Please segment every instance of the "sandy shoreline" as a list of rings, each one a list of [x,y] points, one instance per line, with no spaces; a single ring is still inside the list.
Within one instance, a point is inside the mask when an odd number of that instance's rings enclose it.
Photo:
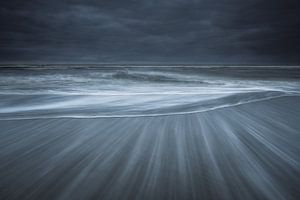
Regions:
[[[171,116],[99,119],[45,119],[0,121],[0,145],[1,149],[0,160],[0,199],[185,199],[297,199],[300,183],[300,97],[282,97],[280,98],[251,103],[200,113]]]

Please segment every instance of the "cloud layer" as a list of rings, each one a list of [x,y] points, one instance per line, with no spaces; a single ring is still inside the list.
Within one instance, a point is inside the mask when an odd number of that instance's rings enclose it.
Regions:
[[[199,0],[171,0],[167,1],[155,0],[130,0],[126,1],[118,0],[57,0],[45,1],[31,0],[23,1],[11,0],[1,3],[0,12],[0,27],[0,62],[7,62],[82,63],[132,63],[136,62],[141,63],[153,62],[158,63],[243,63],[296,64],[300,63],[300,3],[295,0]]]

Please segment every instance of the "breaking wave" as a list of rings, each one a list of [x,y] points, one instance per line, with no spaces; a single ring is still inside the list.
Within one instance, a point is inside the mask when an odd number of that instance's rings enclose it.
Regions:
[[[0,119],[49,118],[71,117],[75,118],[122,117],[158,116],[202,112],[259,101],[291,95],[299,95],[299,81],[294,79],[286,81],[276,80],[269,78],[251,80],[241,76],[229,77],[225,75],[222,68],[213,73],[205,73],[178,68],[174,69],[142,68],[126,68],[74,69],[61,71],[50,68],[43,70],[22,69],[21,71],[13,69],[2,70],[0,77]]]

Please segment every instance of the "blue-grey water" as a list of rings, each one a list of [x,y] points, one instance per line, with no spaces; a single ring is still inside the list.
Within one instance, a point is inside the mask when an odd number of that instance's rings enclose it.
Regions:
[[[53,65],[35,66],[1,66],[0,74],[0,199],[170,199],[299,199],[300,191],[300,67],[183,67],[107,66]]]
[[[290,95],[298,95],[300,90],[300,69],[291,67],[287,69],[278,68],[271,70],[267,68],[258,70],[254,68],[245,69],[235,68],[234,69],[189,67],[163,67],[91,67],[87,69],[80,66],[75,67],[65,66],[33,66],[22,68],[5,68],[1,70],[0,79],[0,117],[4,119],[54,117],[78,117],[82,118],[120,116],[141,116],[148,115],[155,116],[159,115],[180,114],[204,111],[256,101]]]

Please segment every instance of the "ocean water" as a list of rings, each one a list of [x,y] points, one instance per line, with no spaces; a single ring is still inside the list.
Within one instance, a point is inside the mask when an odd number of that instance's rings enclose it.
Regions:
[[[0,74],[0,199],[11,200],[62,200],[69,199],[134,200],[198,199],[211,200],[267,200],[298,200],[300,184],[300,73],[299,67],[214,67],[196,66],[192,67],[168,66],[163,67],[129,66],[57,65],[31,66],[1,66]]]
[[[0,119],[62,118],[61,117],[79,118],[122,117],[156,116],[202,112],[241,104],[284,96],[299,95],[300,89],[300,68],[296,67],[217,67],[193,66],[186,67],[174,66],[105,66],[83,65],[28,65],[24,66],[2,66],[0,70]]]

